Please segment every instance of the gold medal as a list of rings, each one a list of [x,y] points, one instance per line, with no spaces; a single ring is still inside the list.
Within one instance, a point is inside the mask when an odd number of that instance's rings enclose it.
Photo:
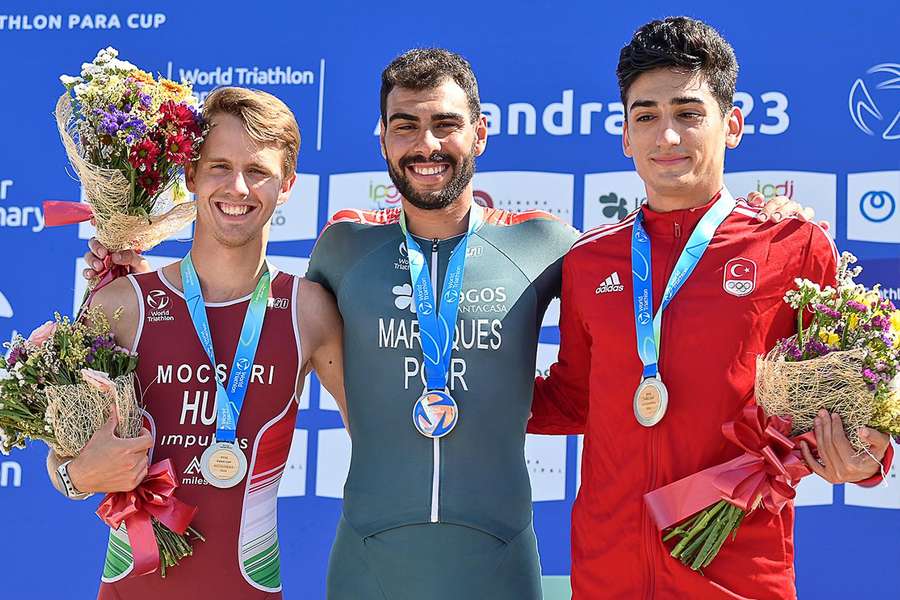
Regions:
[[[668,391],[659,377],[646,377],[639,385],[634,396],[634,413],[637,420],[642,426],[652,427],[659,423],[666,413],[668,401]]]
[[[201,458],[201,472],[208,483],[219,488],[230,488],[240,483],[245,477],[247,470],[247,460],[245,455],[235,443],[225,442],[217,442],[205,450]]]

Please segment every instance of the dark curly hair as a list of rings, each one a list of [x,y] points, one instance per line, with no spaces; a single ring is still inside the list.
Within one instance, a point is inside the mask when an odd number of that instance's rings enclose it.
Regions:
[[[649,22],[637,30],[629,43],[621,50],[617,70],[617,75],[621,98],[627,109],[626,97],[630,87],[641,74],[655,69],[666,68],[689,73],[699,73],[705,80],[718,102],[723,116],[732,108],[738,70],[738,65],[733,49],[713,27],[701,21],[687,17],[679,16]]]
[[[388,95],[396,86],[418,91],[434,89],[439,86],[446,80],[451,79],[458,84],[466,94],[470,111],[471,122],[475,122],[481,115],[481,109],[477,82],[469,62],[459,54],[440,48],[416,48],[408,51],[394,59],[382,72],[381,97],[381,115],[383,124],[387,123],[386,104]]]

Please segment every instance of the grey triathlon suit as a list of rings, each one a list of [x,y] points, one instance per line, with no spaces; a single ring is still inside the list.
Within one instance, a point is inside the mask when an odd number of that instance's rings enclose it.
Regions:
[[[483,223],[469,241],[448,386],[460,409],[457,427],[443,439],[430,440],[416,431],[412,419],[412,406],[424,389],[421,351],[404,236],[399,225],[399,208],[374,212],[346,210],[337,213],[316,244],[306,277],[325,286],[335,295],[344,321],[345,381],[352,441],[351,465],[344,491],[343,513],[330,559],[327,587],[329,600],[529,600],[541,598],[540,566],[532,523],[531,491],[524,455],[524,438],[531,405],[537,344],[542,318],[550,300],[559,295],[562,258],[578,235],[574,229],[541,211],[518,214],[486,208]],[[417,239],[437,281],[442,283],[449,256],[461,237],[443,241]]]

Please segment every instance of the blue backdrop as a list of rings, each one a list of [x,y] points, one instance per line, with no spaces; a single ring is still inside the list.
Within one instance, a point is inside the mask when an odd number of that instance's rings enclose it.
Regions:
[[[617,220],[643,199],[642,187],[620,149],[621,108],[614,73],[619,49],[642,22],[678,11],[670,2],[409,4],[315,3],[273,4],[224,1],[209,5],[167,1],[114,4],[97,1],[35,3],[4,2],[0,16],[0,54],[3,58],[0,196],[0,338],[17,330],[25,333],[59,309],[67,313],[80,293],[79,258],[90,234],[86,227],[43,229],[42,199],[79,199],[79,183],[72,178],[51,116],[62,73],[73,74],[102,47],[111,45],[142,68],[193,80],[200,96],[219,84],[258,86],[279,96],[295,110],[301,127],[300,184],[292,201],[276,214],[270,251],[284,268],[303,270],[317,231],[337,207],[389,207],[400,200],[385,174],[377,138],[379,72],[395,55],[415,45],[447,46],[472,60],[492,132],[486,153],[478,162],[477,195],[484,202],[510,209],[543,208],[582,228]],[[728,183],[736,196],[752,190],[789,195],[830,220],[839,246],[861,257],[865,283],[884,282],[886,294],[897,302],[900,292],[900,42],[895,2],[817,4],[757,2],[747,5],[700,0],[690,3],[690,14],[712,22],[734,46],[741,64],[736,101],[745,109],[748,135],[727,157]],[[95,594],[103,559],[107,530],[93,514],[97,500],[71,504],[53,491],[45,477],[43,445],[0,458],[0,560],[7,597],[88,598]],[[831,485],[809,478],[801,485],[796,536],[798,585],[802,599],[896,594],[900,544],[900,482],[891,472],[888,486],[871,490]],[[303,402],[280,502],[283,583],[288,598],[322,598],[327,555],[339,511],[348,444],[332,401],[313,378]],[[578,483],[579,440],[533,438],[527,451],[535,493],[535,519],[545,576],[569,574],[568,516]],[[558,339],[553,308],[546,322],[536,371],[544,371],[553,359]],[[187,250],[188,231],[153,251],[159,257],[179,257]]]

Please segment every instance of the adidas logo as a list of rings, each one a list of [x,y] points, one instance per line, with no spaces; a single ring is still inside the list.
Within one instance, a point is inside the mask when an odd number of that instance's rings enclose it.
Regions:
[[[595,294],[601,294],[609,292],[620,292],[624,290],[624,287],[621,283],[617,272],[613,272],[610,276],[608,276],[600,286],[596,288]]]

